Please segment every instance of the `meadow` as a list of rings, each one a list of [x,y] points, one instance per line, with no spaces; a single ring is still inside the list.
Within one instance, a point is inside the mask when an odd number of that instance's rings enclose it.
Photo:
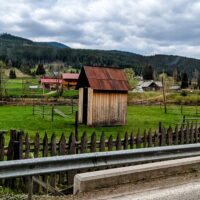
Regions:
[[[39,82],[39,78],[19,78],[15,79],[8,79],[8,81],[6,83],[6,88],[7,96],[10,97],[18,98],[23,97],[32,97],[43,98],[43,94],[44,94],[48,95],[49,91],[50,90],[43,90],[43,89],[39,87],[38,89],[29,89],[29,86],[34,85],[40,86]],[[62,97],[66,98],[79,95],[77,90],[64,90]],[[50,95],[53,96],[55,95]]]
[[[49,136],[54,132],[59,137],[63,132],[67,137],[74,129],[74,119],[75,113],[72,113],[72,108],[69,106],[56,106],[56,108],[60,110],[67,115],[67,119],[57,115],[54,116],[54,121],[51,120],[51,107],[45,106],[45,112],[44,119],[41,113],[38,112],[42,110],[42,106],[36,106],[35,111],[35,115],[32,114],[32,106],[8,106],[0,106],[0,130],[5,130],[9,131],[11,129],[22,130],[29,133],[32,138],[38,131],[42,136],[46,132]],[[166,115],[163,109],[159,106],[138,106],[128,106],[127,124],[123,126],[99,127],[90,127],[83,125],[79,125],[78,130],[81,135],[85,130],[90,136],[94,130],[98,137],[103,130],[107,138],[111,134],[115,135],[117,132],[123,133],[126,131],[131,132],[133,130],[135,134],[140,128],[140,131],[151,128],[154,130],[158,127],[158,123],[162,122],[165,127],[171,126],[175,126],[175,124],[182,122],[183,118],[181,114],[180,106],[171,106]],[[183,114],[187,116],[196,116],[196,107],[188,106],[184,106]],[[77,106],[73,109],[77,111]]]

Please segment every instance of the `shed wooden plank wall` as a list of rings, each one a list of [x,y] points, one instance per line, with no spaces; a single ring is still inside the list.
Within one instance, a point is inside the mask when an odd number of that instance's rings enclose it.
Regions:
[[[79,123],[83,123],[83,88],[79,88],[79,103],[78,107],[79,105],[78,119]]]
[[[93,89],[89,88],[88,89],[88,104],[87,117],[88,115],[87,120],[87,125],[92,125],[93,111],[92,113],[93,107]]]
[[[127,93],[113,92],[105,92],[95,91],[94,89],[93,96],[92,115],[92,124],[95,125],[118,125],[116,124],[122,125],[126,123],[127,109]]]

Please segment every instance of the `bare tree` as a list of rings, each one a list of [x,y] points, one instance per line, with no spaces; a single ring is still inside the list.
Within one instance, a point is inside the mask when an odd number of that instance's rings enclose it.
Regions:
[[[4,97],[6,94],[6,83],[5,68],[6,67],[5,62],[4,64],[1,60],[0,62],[0,98]]]

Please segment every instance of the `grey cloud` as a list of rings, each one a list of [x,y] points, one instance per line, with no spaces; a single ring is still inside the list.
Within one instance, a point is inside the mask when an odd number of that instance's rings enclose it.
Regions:
[[[56,40],[69,44],[73,47],[79,44],[87,48],[112,49],[116,49],[130,51],[137,53],[146,54],[162,53],[179,54],[186,56],[191,56],[200,58],[200,25],[199,21],[200,15],[200,2],[196,0],[175,0],[171,1],[161,0],[110,0],[53,0],[27,0],[12,0],[8,1],[0,0],[1,7],[0,10],[0,32],[7,32],[32,39],[36,38],[39,39],[49,38],[49,40]]]

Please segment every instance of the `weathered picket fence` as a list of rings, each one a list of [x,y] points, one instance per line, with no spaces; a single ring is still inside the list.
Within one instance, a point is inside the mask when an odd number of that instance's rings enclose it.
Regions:
[[[76,140],[75,134],[71,133],[68,139],[63,133],[59,140],[54,132],[49,139],[46,133],[43,139],[37,132],[32,142],[29,137],[29,133],[25,134],[21,131],[11,130],[10,133],[10,139],[8,145],[5,145],[5,132],[0,132],[0,160],[11,160],[42,157],[82,153],[91,152],[105,151],[109,151],[125,149],[144,148],[156,146],[176,145],[183,144],[196,143],[200,142],[200,127],[196,124],[191,124],[187,123],[180,126],[177,125],[173,130],[170,126],[167,130],[160,123],[158,129],[152,133],[151,129],[146,130],[142,133],[138,130],[137,134],[132,132],[130,133],[126,132],[123,134],[117,133],[115,138],[112,134],[107,139],[103,131],[98,141],[97,139],[96,132],[92,133],[91,137],[88,139],[86,132],[83,133],[79,141]],[[57,184],[62,185],[72,185],[74,175],[78,172],[67,172],[65,173],[55,174],[47,176],[48,175],[37,177],[46,183],[48,181],[50,186],[55,188]],[[13,188],[17,188],[15,185],[20,185],[21,190],[23,187],[26,191],[26,179],[21,180],[19,184],[19,180],[13,179],[8,181],[4,181],[2,184],[9,187]],[[37,185],[34,186],[34,191],[37,192],[41,191],[41,188]]]

